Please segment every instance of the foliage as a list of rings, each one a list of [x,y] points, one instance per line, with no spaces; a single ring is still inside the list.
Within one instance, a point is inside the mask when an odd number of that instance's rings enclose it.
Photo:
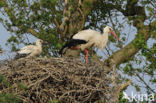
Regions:
[[[127,100],[123,98],[123,91],[121,91],[119,97],[119,103],[124,103],[129,102]]]
[[[134,86],[139,91],[143,84],[147,91],[154,94],[156,89],[151,87],[148,83],[149,82],[153,85],[156,85],[156,48],[156,5],[155,0],[72,0],[17,0],[0,0],[0,13],[6,18],[0,18],[0,22],[4,25],[4,27],[13,35],[8,39],[7,44],[12,46],[12,50],[15,51],[17,50],[19,44],[28,44],[27,36],[31,35],[49,42],[49,45],[44,46],[44,51],[43,55],[59,56],[58,51],[73,34],[83,29],[91,28],[102,32],[104,27],[108,25],[112,26],[114,30],[120,38],[120,43],[116,42],[111,35],[110,40],[108,47],[110,56],[104,56],[104,58],[113,58],[122,73],[123,77],[127,76],[137,80],[142,83],[140,84],[134,81]],[[149,77],[149,81],[141,78]],[[66,5],[65,1],[69,1]]]
[[[0,75],[0,84],[4,86],[9,87],[10,85],[8,81],[7,81],[3,75]]]
[[[22,89],[27,90],[28,88],[28,87],[21,83],[17,83],[18,87],[22,90]]]
[[[22,101],[16,96],[12,93],[5,93],[1,92],[0,95],[0,103],[22,103]],[[12,86],[10,84],[3,75],[0,75],[0,87],[2,88],[7,87],[12,88]]]
[[[5,94],[0,93],[0,102],[3,103],[22,103],[22,101],[14,95],[9,93],[5,93]]]

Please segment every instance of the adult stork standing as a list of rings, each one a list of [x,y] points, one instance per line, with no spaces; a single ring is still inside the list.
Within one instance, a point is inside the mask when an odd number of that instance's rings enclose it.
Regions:
[[[119,40],[118,36],[114,33],[112,28],[110,26],[106,26],[103,30],[103,34],[100,33],[100,32],[93,30],[89,29],[81,31],[71,37],[71,40],[64,45],[60,50],[59,52],[61,55],[65,52],[63,52],[65,48],[68,48],[73,50],[77,50],[79,49],[85,52],[86,54],[86,63],[88,63],[88,49],[93,46],[98,47],[96,48],[101,48],[101,50],[103,50],[107,43],[108,39],[108,34],[110,33],[114,36],[115,36],[117,40]]]
[[[28,45],[22,48],[18,51],[16,57],[15,55],[15,59],[18,59],[24,57],[28,57],[26,58],[32,57],[38,55],[42,52],[42,46],[43,40],[39,39],[36,41],[36,45]]]

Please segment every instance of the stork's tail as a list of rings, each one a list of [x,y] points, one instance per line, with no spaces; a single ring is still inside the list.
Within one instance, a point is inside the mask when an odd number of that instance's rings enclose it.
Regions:
[[[60,56],[61,55],[64,54],[63,51],[66,47],[66,45],[64,45],[59,51]]]
[[[59,54],[61,54],[61,55],[65,53],[66,52],[63,52],[65,48],[70,48],[78,45],[87,43],[87,41],[78,39],[72,39],[68,42],[60,49]]]
[[[59,53],[61,56],[66,53],[66,50],[63,49],[67,49],[70,48],[69,43],[68,41],[59,51]]]

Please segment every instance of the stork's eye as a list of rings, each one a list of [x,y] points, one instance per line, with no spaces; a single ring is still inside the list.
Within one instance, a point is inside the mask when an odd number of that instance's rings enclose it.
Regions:
[[[110,31],[113,31],[111,30],[113,29],[109,28]]]

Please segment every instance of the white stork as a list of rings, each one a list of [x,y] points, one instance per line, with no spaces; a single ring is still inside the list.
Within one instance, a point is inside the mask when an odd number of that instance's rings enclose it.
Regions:
[[[36,45],[28,45],[22,48],[18,51],[16,57],[15,55],[15,59],[18,59],[23,57],[27,57],[27,58],[35,56],[41,53],[42,51],[42,46],[43,40],[39,39],[36,41]]]
[[[103,30],[103,34],[100,33],[100,32],[93,30],[88,29],[86,30],[81,31],[71,37],[71,40],[64,45],[59,52],[62,56],[63,52],[63,51],[66,47],[67,48],[75,50],[79,49],[83,51],[85,51],[86,55],[86,63],[88,63],[88,49],[93,46],[98,47],[96,48],[101,48],[101,50],[103,50],[107,43],[108,39],[108,34],[110,33],[114,36],[115,36],[117,40],[119,40],[118,36],[114,33],[112,28],[108,26],[106,26]]]

